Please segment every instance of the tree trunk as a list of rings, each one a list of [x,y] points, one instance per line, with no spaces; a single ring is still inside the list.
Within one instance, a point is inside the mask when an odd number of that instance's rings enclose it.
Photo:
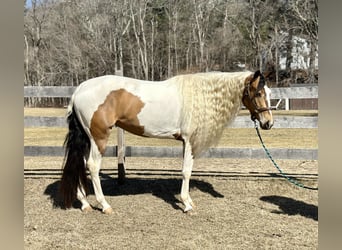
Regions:
[[[144,28],[144,22],[146,11],[146,2],[144,2],[142,7],[139,2],[138,11],[138,19],[136,22],[135,14],[133,11],[133,3],[130,4],[131,18],[133,27],[134,35],[136,39],[138,52],[140,56],[140,60],[139,61],[141,64],[141,68],[143,72],[145,81],[146,80],[148,80],[148,71],[147,49],[147,45],[146,36]],[[139,40],[141,39],[142,41]]]
[[[314,83],[315,81],[315,63],[317,48],[315,43],[313,42],[315,41],[311,41],[310,45],[309,66],[309,74],[308,78],[309,83]]]
[[[292,51],[293,49],[293,42],[292,44],[293,36],[293,29],[291,28],[289,29],[288,38],[286,42],[286,71],[289,72],[291,71],[291,65],[293,61]]]

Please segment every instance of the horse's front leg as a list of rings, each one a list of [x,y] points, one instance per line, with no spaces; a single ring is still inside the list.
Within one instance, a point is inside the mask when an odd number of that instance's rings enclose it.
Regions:
[[[181,191],[181,199],[184,205],[185,205],[184,212],[188,212],[188,211],[192,210],[194,205],[189,194],[189,184],[192,171],[193,163],[193,157],[190,142],[186,140],[185,140],[183,145],[184,149],[184,154],[182,174],[183,176]]]

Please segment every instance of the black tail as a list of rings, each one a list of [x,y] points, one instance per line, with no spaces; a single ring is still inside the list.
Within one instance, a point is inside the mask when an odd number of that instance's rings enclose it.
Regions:
[[[85,158],[87,159],[89,155],[90,147],[90,141],[88,136],[84,130],[80,122],[76,116],[75,112],[73,108],[71,113],[68,115],[67,119],[69,126],[69,130],[64,142],[65,154],[62,178],[61,177],[60,193],[64,201],[65,208],[69,208],[77,197],[77,187],[82,185],[87,193],[87,178],[86,171]]]

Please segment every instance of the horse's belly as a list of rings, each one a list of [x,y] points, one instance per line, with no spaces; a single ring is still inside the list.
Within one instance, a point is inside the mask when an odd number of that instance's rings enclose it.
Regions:
[[[180,133],[179,118],[178,112],[174,111],[175,112],[170,112],[166,109],[162,110],[159,112],[148,110],[143,110],[138,116],[140,123],[143,127],[144,131],[143,135],[148,137],[163,138],[175,138],[175,134],[176,135]]]
[[[180,103],[180,98],[177,87],[173,85],[159,85],[161,86],[156,85],[150,88],[144,88],[140,89],[138,95],[141,99],[144,104],[138,116],[137,115],[140,125],[144,127],[144,131],[143,135],[148,137],[167,138],[175,138],[175,135],[180,133],[180,113],[181,107]]]
[[[142,127],[143,125],[144,131],[143,135],[148,137],[167,138],[175,138],[175,134],[180,134],[180,119],[179,102],[174,100],[171,102],[166,102],[168,103],[161,102],[157,103],[159,104],[147,102],[138,115],[139,122]]]

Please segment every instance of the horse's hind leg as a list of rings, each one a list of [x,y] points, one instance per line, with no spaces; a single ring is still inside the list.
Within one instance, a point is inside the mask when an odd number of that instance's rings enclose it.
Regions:
[[[111,214],[113,211],[111,207],[107,202],[105,199],[102,189],[99,174],[100,169],[102,160],[102,156],[96,144],[92,138],[91,141],[91,147],[88,161],[87,162],[87,166],[90,173],[93,186],[95,194],[96,200],[101,204],[102,208],[102,212],[107,214]]]
[[[92,208],[86,198],[86,193],[83,187],[78,187],[77,192],[77,198],[81,203],[82,204],[81,209],[82,211],[87,212],[92,210]]]

